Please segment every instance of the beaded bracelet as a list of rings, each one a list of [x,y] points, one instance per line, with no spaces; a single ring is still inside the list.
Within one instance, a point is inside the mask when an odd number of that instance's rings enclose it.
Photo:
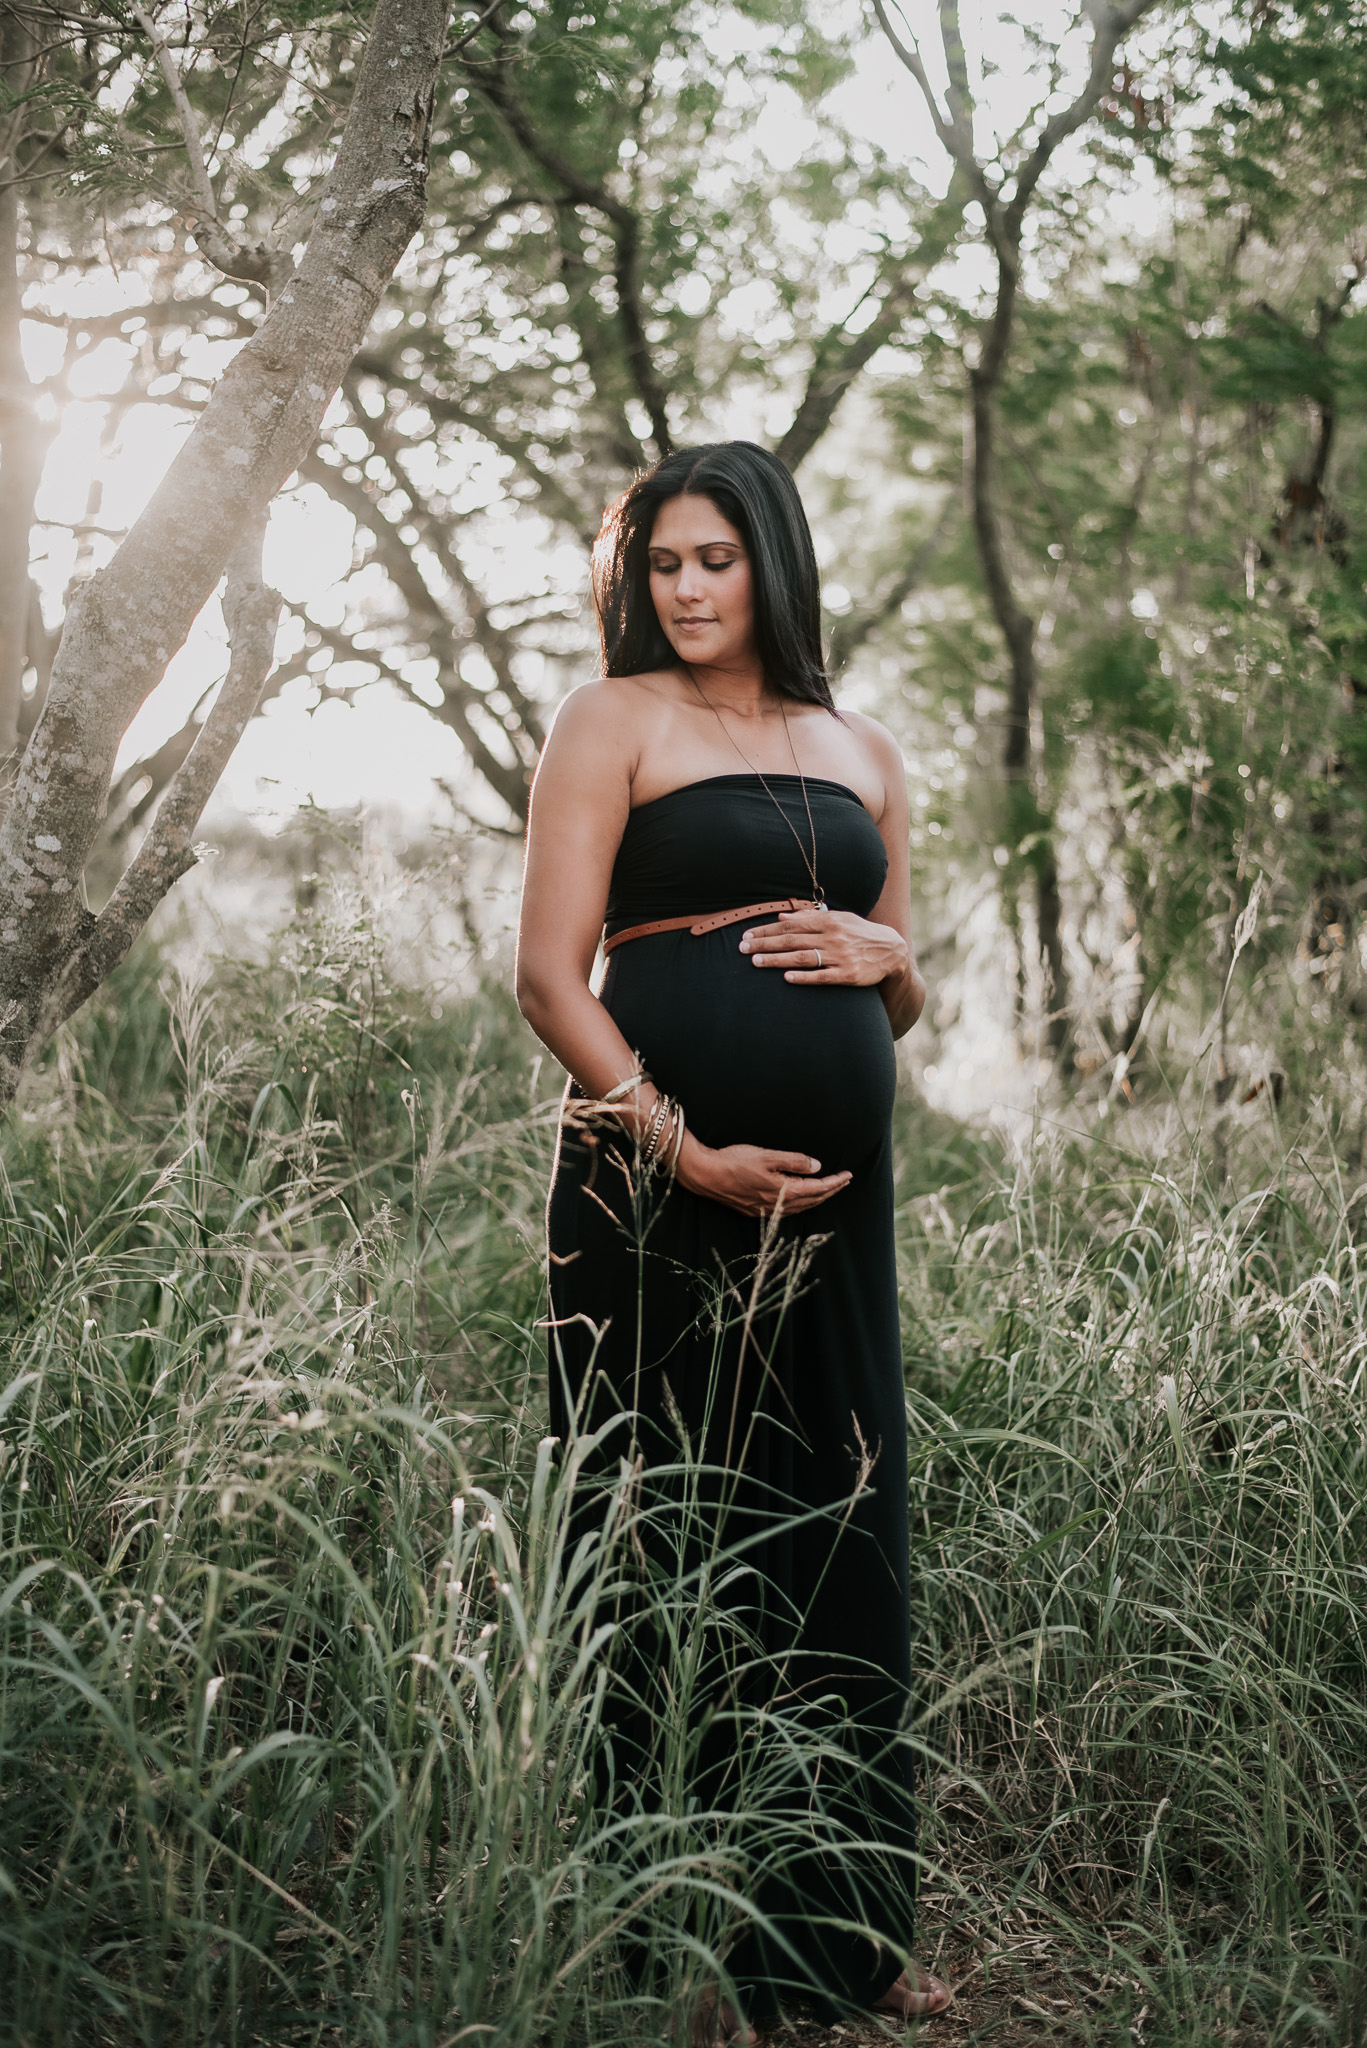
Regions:
[[[684,1111],[681,1104],[675,1103],[674,1107],[677,1124],[677,1128],[667,1165],[667,1170],[671,1178],[675,1177],[686,1131]]]
[[[641,1150],[641,1159],[644,1166],[649,1167],[652,1163],[665,1127],[669,1120],[673,1106],[671,1098],[661,1092],[654,1107]]]
[[[653,1115],[641,1152],[642,1163],[649,1170],[663,1169],[672,1179],[675,1175],[686,1132],[686,1122],[682,1105],[670,1097],[662,1096]]]

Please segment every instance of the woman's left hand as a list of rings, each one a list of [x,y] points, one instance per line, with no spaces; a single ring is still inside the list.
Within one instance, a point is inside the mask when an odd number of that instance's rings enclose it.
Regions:
[[[855,986],[878,985],[906,971],[910,951],[904,938],[891,926],[873,923],[852,913],[816,909],[781,913],[777,922],[745,929],[739,951],[750,956],[756,968],[782,971],[786,980],[797,983]]]

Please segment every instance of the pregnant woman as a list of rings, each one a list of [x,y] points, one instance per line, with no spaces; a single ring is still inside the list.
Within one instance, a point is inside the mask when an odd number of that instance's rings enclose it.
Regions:
[[[873,720],[835,710],[822,660],[817,567],[806,517],[787,469],[758,445],[736,442],[671,454],[608,511],[594,561],[605,679],[575,691],[560,709],[534,784],[518,960],[518,1000],[534,1029],[571,1075],[550,1202],[552,1426],[562,1438],[620,1416],[630,1441],[607,1434],[612,1456],[677,1471],[681,1452],[736,1481],[706,1499],[742,1538],[752,1625],[768,1658],[770,1700],[826,1744],[823,1784],[775,1808],[773,1833],[790,1844],[760,1878],[756,1926],[727,1962],[743,2011],[711,1991],[695,2039],[746,2042],[786,1985],[814,1991],[826,2005],[923,2018],[948,2004],[948,1989],[908,1960],[915,1883],[911,1756],[899,1739],[910,1687],[905,1418],[893,1250],[890,1115],[895,1082],[894,1039],[915,1024],[926,994],[910,948],[906,779],[896,744]],[[622,1712],[617,1773],[647,1784],[651,1733]],[[725,1806],[728,1767],[706,1740],[698,1747],[701,1803]],[[801,1854],[801,1812],[825,1816]],[[600,992],[591,985],[600,939],[608,958]]]

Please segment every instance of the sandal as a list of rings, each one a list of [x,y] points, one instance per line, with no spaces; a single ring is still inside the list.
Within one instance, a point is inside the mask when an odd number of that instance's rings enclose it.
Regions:
[[[925,2019],[939,2014],[953,2001],[954,1993],[948,1985],[913,1962],[869,2009],[878,2012],[886,2012],[908,2019]]]

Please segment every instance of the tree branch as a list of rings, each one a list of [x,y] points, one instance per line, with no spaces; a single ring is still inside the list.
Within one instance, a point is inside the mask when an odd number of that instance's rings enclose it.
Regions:
[[[192,843],[202,812],[259,703],[273,659],[281,597],[265,584],[261,570],[261,550],[266,522],[264,511],[244,532],[229,563],[223,606],[229,630],[230,666],[216,700],[172,780],[143,841],[107,903],[68,962],[51,999],[55,1024],[72,1014],[125,958],[156,908],[197,859]]]
[[[917,47],[904,41],[894,26],[886,0],[873,0],[875,13],[892,49],[918,83],[943,147],[967,179],[984,211],[988,232],[999,259],[1016,265],[1025,212],[1044,172],[1060,144],[1087,121],[1108,86],[1118,43],[1158,0],[1127,0],[1115,7],[1102,0],[1083,0],[1093,31],[1088,80],[1074,100],[1044,124],[1032,150],[1014,175],[1012,199],[1003,210],[1000,193],[977,158],[972,129],[972,110],[956,0],[939,0],[940,30],[950,81],[946,110],[941,109]]]
[[[622,401],[622,388],[631,381],[621,373],[620,336],[613,338],[609,317],[604,315],[591,288],[597,279],[584,254],[581,223],[575,202],[561,197],[553,207],[561,278],[567,295],[566,312],[578,339],[581,359],[589,373],[604,426],[600,432],[610,464],[630,474],[645,461],[647,450],[632,428]]]
[[[946,254],[960,230],[969,195],[968,182],[956,168],[948,193],[932,212],[913,251],[904,257],[874,320],[860,334],[850,335],[845,321],[832,327],[817,346],[807,385],[793,420],[773,451],[794,471],[825,433],[846,391],[879,349],[897,337],[913,305],[917,286]]]
[[[957,492],[951,492],[945,499],[932,530],[921,542],[903,569],[873,603],[836,621],[830,635],[830,664],[832,672],[837,675],[847,666],[854,653],[893,615],[920,584],[953,528],[957,515]]]
[[[428,587],[408,548],[364,486],[349,480],[315,453],[301,465],[300,475],[317,482],[373,536],[380,564],[407,604],[416,633],[437,660],[444,701],[439,707],[423,703],[426,710],[457,732],[481,775],[518,818],[525,818],[529,799],[528,771],[520,763],[506,764],[493,752],[478,729],[474,715],[478,710],[492,716],[479,691],[465,681],[459,672],[460,637]],[[391,677],[417,702],[424,702],[394,673]]]
[[[134,345],[146,335],[164,328],[192,327],[197,319],[221,321],[242,338],[250,338],[260,326],[259,316],[251,317],[239,306],[224,306],[209,297],[152,301],[140,307],[124,305],[113,312],[92,317],[50,314],[38,307],[25,307],[23,319],[56,328],[64,332],[90,336],[91,342],[111,336]],[[140,314],[143,326],[130,329],[128,322]]]
[[[489,3],[477,17],[473,24],[445,49],[443,55],[446,60],[456,56],[475,40],[479,32],[492,18],[502,4],[502,0],[489,0]]]
[[[427,388],[418,377],[401,372],[381,350],[361,350],[353,363],[357,373],[370,376],[393,390],[402,391],[410,403],[424,407],[435,421],[463,427],[483,440],[513,463],[521,475],[536,485],[541,499],[551,514],[572,531],[587,550],[592,546],[600,520],[596,508],[579,504],[549,468],[533,464],[515,438],[463,402]],[[640,455],[638,449],[627,466],[632,467]],[[400,340],[403,329],[394,330]]]
[[[872,0],[876,16],[892,49],[919,85],[941,145],[971,185],[972,193],[990,217],[997,204],[997,194],[977,159],[969,110],[965,72],[963,96],[957,95],[951,71],[951,94],[948,110],[941,108],[916,45],[904,42],[893,23],[885,0]],[[942,41],[946,33],[945,12],[953,0],[942,0],[940,15]],[[957,32],[957,9],[953,9],[954,34],[962,64],[962,45]]]
[[[998,489],[999,394],[1013,337],[1025,216],[1042,176],[1060,144],[1090,117],[1109,81],[1119,40],[1157,0],[1082,0],[1093,30],[1087,82],[1069,105],[1043,124],[1033,147],[1014,173],[1012,198],[1007,206],[974,151],[967,73],[959,27],[958,0],[939,0],[939,20],[950,84],[946,111],[939,107],[918,49],[904,42],[891,22],[887,0],[872,1],[893,50],[918,83],[943,146],[983,206],[987,235],[997,260],[997,291],[991,315],[982,326],[979,357],[969,371],[973,418],[973,519],[983,582],[1010,659],[1010,703],[1005,723],[1004,770],[1016,835],[1033,839],[1040,940],[1056,1002],[1047,1032],[1056,1050],[1063,1040],[1067,1001],[1057,869],[1047,821],[1031,783],[1031,732],[1038,696],[1036,622],[1019,600],[1008,563]]]
[[[469,575],[453,543],[447,523],[435,513],[409,475],[401,458],[407,450],[404,443],[390,430],[385,414],[372,421],[358,405],[354,409],[375,449],[409,499],[412,520],[460,595],[473,633],[530,740],[533,757],[538,753],[545,737],[538,709],[523,693],[512,664],[519,646],[514,634],[494,623],[489,606]]]
[[[974,103],[969,81],[960,25],[957,0],[939,0],[938,14],[942,47],[945,55],[948,78],[946,104],[953,126],[971,134]]]
[[[633,210],[601,184],[586,177],[575,165],[543,142],[528,112],[517,97],[508,78],[506,64],[467,63],[466,69],[527,154],[561,185],[567,197],[604,215],[611,224],[615,255],[614,282],[625,357],[635,390],[651,421],[652,437],[658,457],[668,454],[673,446],[668,424],[665,389],[656,372],[645,328],[640,295],[639,262],[639,224]]]
[[[1099,5],[1097,0],[1083,0],[1094,30],[1088,81],[1071,104],[1046,122],[1029,157],[1015,175],[1013,196],[1006,210],[1008,229],[1017,244],[1026,209],[1043,173],[1060,144],[1086,122],[1111,82],[1116,49],[1124,36],[1158,0],[1126,0],[1122,6]]]
[[[262,284],[273,296],[294,272],[290,260],[263,244],[252,250],[243,249],[218,218],[217,203],[208,171],[198,123],[180,72],[167,43],[161,37],[148,10],[139,4],[130,11],[148,38],[169,93],[182,134],[198,211],[188,222],[204,254],[225,276]]]

